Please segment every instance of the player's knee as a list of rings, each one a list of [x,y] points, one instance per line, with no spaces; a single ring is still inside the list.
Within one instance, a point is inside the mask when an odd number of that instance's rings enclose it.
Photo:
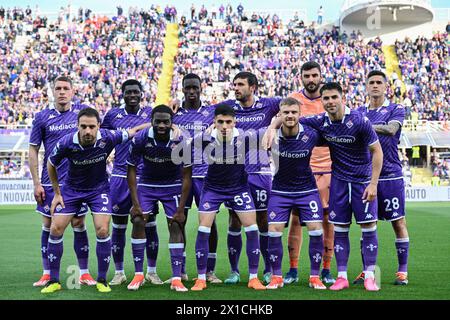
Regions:
[[[236,229],[240,229],[242,226],[241,222],[239,218],[236,214],[232,214],[234,215],[230,215],[230,225],[229,223],[230,228]]]
[[[403,218],[392,222],[393,227],[397,237],[400,238],[404,238],[408,237],[408,233],[407,231],[406,220]]]
[[[63,235],[65,229],[64,227],[54,223],[52,223],[50,227],[50,234],[54,236],[58,236],[59,237]]]
[[[97,238],[107,238],[109,235],[109,228],[106,226],[103,226],[96,228],[96,234]]]
[[[136,216],[132,218],[133,227],[138,228],[145,228],[145,219],[141,216]]]
[[[312,231],[323,230],[322,224],[319,222],[312,222],[310,223],[306,223],[308,231]]]
[[[85,224],[84,222],[84,218],[73,218],[71,222],[73,228],[84,228]]]

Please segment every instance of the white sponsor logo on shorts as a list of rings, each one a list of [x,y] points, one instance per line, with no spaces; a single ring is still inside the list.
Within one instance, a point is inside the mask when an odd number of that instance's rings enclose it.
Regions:
[[[246,205],[245,209],[251,209],[251,206],[250,205]]]
[[[373,219],[374,218],[372,214],[370,214],[370,213],[366,215],[365,219]]]
[[[394,217],[398,217],[400,215],[396,212],[394,212],[392,216]]]
[[[315,219],[318,219],[319,217],[319,216],[316,212],[315,215],[314,213],[312,217]]]
[[[101,211],[105,212],[108,211],[107,207],[103,207],[102,206]]]

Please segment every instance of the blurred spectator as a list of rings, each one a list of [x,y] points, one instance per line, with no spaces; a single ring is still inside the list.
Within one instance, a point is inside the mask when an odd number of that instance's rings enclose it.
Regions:
[[[321,25],[323,21],[323,17],[324,11],[322,6],[320,6],[319,10],[318,8],[317,16],[318,14],[317,23],[319,25]]]

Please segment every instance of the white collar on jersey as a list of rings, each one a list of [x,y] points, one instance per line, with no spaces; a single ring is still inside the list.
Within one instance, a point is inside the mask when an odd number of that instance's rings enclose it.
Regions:
[[[125,113],[125,115],[128,115],[128,112],[126,110],[126,106],[127,105],[123,104],[119,107],[121,110],[122,108]],[[140,106],[139,109],[136,115],[139,116],[143,110],[142,106],[141,108]]]
[[[235,139],[234,138],[239,136],[240,134],[238,129],[237,128],[233,128],[233,137],[231,138]],[[212,137],[217,140],[218,131],[217,129],[213,129],[211,133],[211,137]],[[231,140],[230,142],[231,144],[233,140]]]
[[[50,111],[51,110],[55,110],[58,114],[61,114],[59,110],[58,112],[58,110],[52,102],[49,106]],[[73,106],[73,102],[71,102],[71,105],[69,111],[72,111]]]
[[[243,107],[238,100],[235,100],[235,105],[238,106],[241,110],[250,109],[254,108],[256,106],[260,99],[258,96],[254,96],[254,102],[252,106],[248,107]]]
[[[299,131],[296,137],[296,140],[298,140],[301,133],[304,132],[304,128],[299,122],[298,125]],[[283,138],[283,139],[285,138],[282,132],[282,127],[280,127],[277,131],[277,137],[279,138]]]
[[[207,104],[204,103],[204,101],[200,100],[200,107],[195,111],[199,113],[202,111],[202,110]],[[192,109],[190,109],[184,108],[183,105],[185,103],[185,99],[183,97],[183,100],[182,100],[178,111],[184,110],[188,111]]]
[[[154,139],[154,132],[153,127],[149,127],[148,132],[148,136],[149,138]],[[170,142],[173,141],[173,129],[170,130],[170,135],[168,144],[167,144],[168,146]]]
[[[390,105],[390,101],[387,99],[385,99],[383,103],[380,107],[376,109],[376,112],[378,112],[384,107],[388,107]],[[366,111],[368,111],[370,107],[370,103],[367,103],[365,106]]]
[[[345,106],[343,119],[342,119],[341,123],[344,123],[346,115],[349,115],[351,113],[351,109],[349,107]],[[330,123],[331,121],[327,112],[325,112],[325,116],[328,120]]]
[[[73,142],[74,144],[78,144],[80,146],[78,134],[79,132],[77,131],[73,136]],[[102,136],[100,130],[97,131],[96,141],[100,140],[101,138],[102,140]]]

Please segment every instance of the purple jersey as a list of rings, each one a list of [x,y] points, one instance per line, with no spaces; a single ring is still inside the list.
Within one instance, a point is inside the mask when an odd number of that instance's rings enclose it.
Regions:
[[[107,189],[109,185],[106,169],[107,158],[117,144],[128,141],[128,135],[127,131],[116,131],[101,129],[97,132],[97,139],[93,146],[82,147],[79,142],[78,131],[74,134],[68,135],[60,140],[56,145],[49,159],[54,166],[58,166],[64,158],[67,158],[69,163],[68,168],[68,172],[65,185],[75,190],[88,191]]]
[[[403,106],[395,104],[392,104],[386,99],[382,106],[377,109],[368,110],[368,106],[361,107],[357,110],[362,112],[370,121],[373,125],[386,125],[392,122],[396,122],[400,124],[400,128],[394,136],[379,134],[378,135],[383,152],[383,167],[380,175],[380,179],[385,179],[402,177],[402,168],[398,153],[398,146],[401,134],[401,129],[405,116],[405,110]]]
[[[310,166],[310,160],[312,151],[315,146],[320,143],[321,139],[319,133],[315,130],[308,126],[299,124],[299,133],[293,137],[284,137],[281,128],[278,131],[278,144],[274,144],[271,149],[272,155],[277,170],[272,183],[272,193],[296,193],[317,190],[316,182]]]
[[[369,120],[362,114],[358,111],[345,107],[345,113],[343,119],[339,121],[331,121],[327,113],[323,113],[315,116],[301,118],[299,123],[308,125],[317,130],[330,148],[332,163],[332,175],[343,181],[350,182],[367,182],[371,180],[372,166],[371,155],[369,150],[369,146],[374,144],[379,140]]]
[[[113,130],[127,130],[142,124],[151,122],[151,116],[152,108],[148,107],[140,108],[137,114],[129,114],[126,110],[124,105],[118,108],[113,108],[108,111],[105,116],[102,123],[101,128]],[[129,153],[128,153],[131,141],[127,141],[129,142],[117,145],[115,149],[114,164],[112,174],[114,176],[126,177],[127,173],[127,163],[126,163]],[[142,165],[138,165],[138,174],[139,176],[142,169]]]
[[[30,145],[39,146],[43,143],[45,151],[44,154],[44,163],[41,178],[41,182],[43,186],[52,186],[48,175],[46,163],[55,146],[60,139],[77,131],[77,117],[80,110],[89,107],[85,105],[73,105],[70,110],[60,113],[52,104],[49,107],[37,113],[34,120],[29,142]],[[67,160],[65,159],[57,166],[57,171],[60,183],[64,181],[67,172],[68,164]]]
[[[237,100],[227,100],[222,103],[233,106],[236,113],[236,128],[246,131],[252,130],[256,132],[260,129],[265,128],[269,126],[273,117],[277,115],[279,111],[279,105],[282,99],[281,97],[267,98],[261,98],[255,97],[255,103],[250,107],[242,107]],[[247,161],[246,169],[248,173],[253,173],[270,172],[268,157],[262,157],[258,160],[253,159],[253,153],[249,153],[250,160],[249,158]]]
[[[241,189],[247,185],[247,174],[245,168],[246,144],[246,137],[243,131],[235,128],[233,132],[233,137],[231,141],[224,143],[217,139],[218,132],[215,128],[210,135],[203,134],[203,156],[208,164],[208,168],[204,183],[204,190],[206,189],[218,192],[233,192]],[[195,152],[194,148],[194,159],[196,159]]]
[[[182,130],[189,134],[188,136],[193,138],[195,136],[206,130],[213,122],[214,118],[214,106],[202,106],[197,110],[193,110],[184,108],[180,108],[173,118],[173,123],[175,124]],[[205,176],[208,167],[206,163],[201,163],[193,165],[192,172],[193,177],[197,178],[201,178]]]
[[[181,137],[174,141],[171,135],[170,141],[165,143],[156,141],[154,137],[154,132],[153,128],[147,128],[139,132],[133,139],[130,146],[127,164],[134,166],[142,161],[143,165],[143,170],[138,185],[154,187],[163,186],[181,186],[181,176],[182,164],[177,164],[173,162],[172,151],[179,143],[186,143],[188,142]]]

